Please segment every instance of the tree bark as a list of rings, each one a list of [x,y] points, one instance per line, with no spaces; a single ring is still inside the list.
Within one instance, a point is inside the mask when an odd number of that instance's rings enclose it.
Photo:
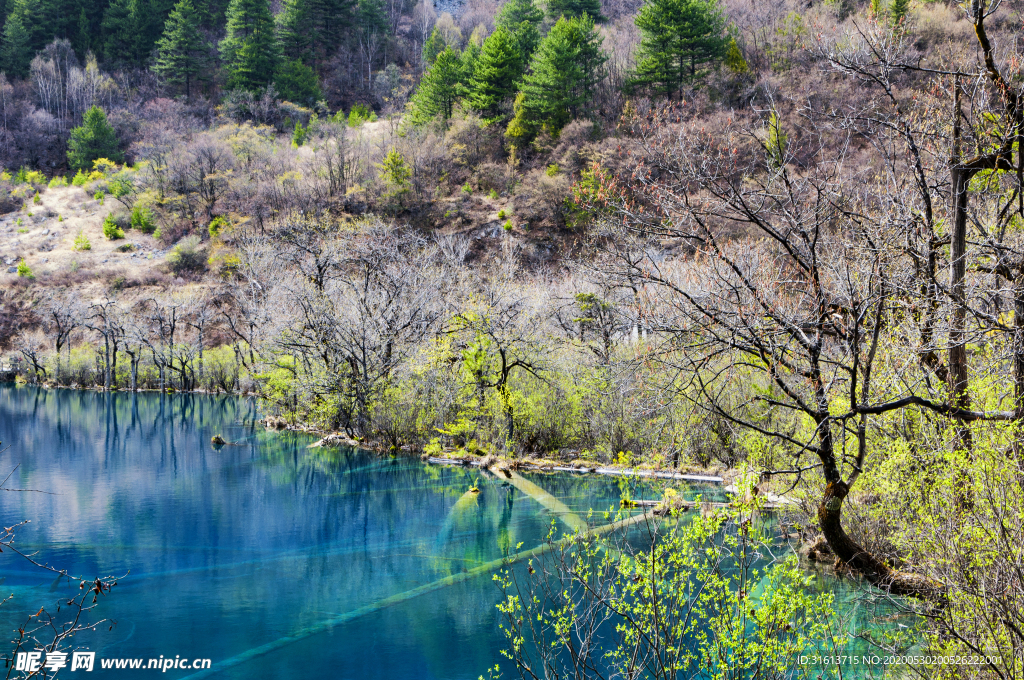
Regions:
[[[851,569],[861,574],[873,585],[894,595],[909,596],[930,599],[942,598],[943,588],[941,584],[920,576],[895,570],[866,550],[848,536],[842,526],[841,519],[842,505],[850,489],[844,481],[828,483],[818,509],[818,516],[820,527],[829,546],[839,561]]]
[[[970,398],[967,391],[968,383],[966,344],[966,246],[968,183],[972,174],[954,165],[952,176],[954,188],[954,211],[951,244],[950,288],[953,298],[953,307],[950,319],[949,340],[949,386],[951,407],[970,410]],[[964,421],[958,420],[952,445],[954,450],[965,452],[969,455],[972,447],[970,428]]]

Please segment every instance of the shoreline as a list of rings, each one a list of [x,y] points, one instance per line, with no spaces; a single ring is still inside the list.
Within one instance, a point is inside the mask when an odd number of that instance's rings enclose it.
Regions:
[[[531,455],[526,457],[505,459],[523,470],[538,472],[565,472],[575,474],[593,474],[618,477],[633,477],[725,485],[733,483],[740,472],[734,469],[728,469],[723,471],[711,470],[706,473],[652,468],[628,468],[588,461],[556,461]],[[369,441],[361,441],[338,432],[331,432],[291,423],[279,416],[266,416],[253,424],[262,424],[267,431],[288,431],[313,435],[321,435],[321,439],[306,447],[313,448],[349,446],[361,448],[381,454],[388,452],[386,448]],[[65,385],[48,384],[14,380],[2,382],[46,389],[63,389],[79,391],[124,393],[191,394],[245,398],[260,397],[255,393],[214,392],[202,389],[190,390],[162,390],[158,388],[113,388],[108,390],[97,386]],[[430,465],[456,465],[488,468],[493,462],[493,455],[479,457],[468,454],[457,456],[430,456],[420,453],[412,448],[402,447],[401,452],[411,456],[418,456]]]
[[[478,456],[472,454],[456,455],[430,455],[416,452],[413,448],[402,448],[401,452],[410,456],[416,456],[431,465],[447,465],[479,467],[486,469],[501,459],[513,469],[542,472],[566,472],[574,474],[594,474],[608,476],[649,478],[712,484],[732,484],[739,476],[741,471],[734,469],[720,471],[711,469],[707,473],[653,468],[628,468],[577,459],[569,462],[552,460],[535,456],[500,459],[493,454]],[[370,450],[379,454],[388,453],[385,449],[370,442],[356,440],[341,433],[323,433],[319,431],[294,427],[280,427],[282,421],[271,416],[260,421],[269,430],[289,430],[311,434],[324,434],[321,438],[306,448],[355,447]]]

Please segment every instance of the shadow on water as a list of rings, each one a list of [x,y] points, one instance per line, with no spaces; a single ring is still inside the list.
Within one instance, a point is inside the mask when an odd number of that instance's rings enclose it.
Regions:
[[[81,575],[132,572],[100,605],[99,613],[118,622],[113,631],[98,631],[79,642],[107,657],[204,657],[220,663],[305,630],[313,632],[267,654],[225,669],[217,678],[475,678],[498,661],[504,642],[497,625],[498,590],[486,574],[462,576],[523,545],[525,550],[541,545],[558,516],[515,488],[472,469],[430,466],[412,458],[385,458],[350,449],[308,449],[312,436],[267,431],[254,425],[259,413],[253,400],[202,395],[126,394],[0,386],[0,472],[18,467],[10,484],[55,494],[0,494],[0,511],[6,523],[31,519],[17,540],[40,551],[41,559]],[[622,479],[524,474],[578,515],[615,508],[623,495],[641,499],[648,491]],[[0,560],[4,581],[0,593],[16,592],[16,601],[0,610],[0,628],[14,630],[28,614],[53,601],[52,579],[3,555]],[[718,501],[719,488],[693,487],[685,492]],[[417,589],[418,596],[375,610],[375,604]],[[217,433],[232,444],[216,450],[210,440]],[[438,591],[423,587],[447,579],[452,582]],[[168,677],[184,677],[188,672],[171,670]]]

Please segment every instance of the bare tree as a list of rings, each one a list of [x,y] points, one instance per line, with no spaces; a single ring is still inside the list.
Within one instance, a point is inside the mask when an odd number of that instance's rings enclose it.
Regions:
[[[55,355],[55,363],[54,370],[56,379],[60,380],[60,364],[62,351],[67,347],[70,362],[71,336],[83,324],[84,308],[81,300],[77,292],[70,289],[62,289],[57,291],[52,291],[48,293],[40,306],[40,314],[43,320],[44,327],[53,340]]]

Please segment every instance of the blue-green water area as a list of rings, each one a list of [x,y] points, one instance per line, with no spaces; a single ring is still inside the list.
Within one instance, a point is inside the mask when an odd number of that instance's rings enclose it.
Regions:
[[[362,680],[475,679],[500,660],[505,644],[495,607],[501,596],[486,566],[511,551],[543,545],[554,523],[557,532],[569,531],[558,515],[515,488],[473,468],[433,466],[411,457],[390,458],[354,449],[307,448],[316,438],[302,434],[264,431],[254,401],[232,397],[113,393],[4,386],[0,387],[0,478],[13,471],[6,487],[30,490],[0,492],[0,512],[4,526],[31,519],[17,531],[17,544],[40,560],[83,577],[126,574],[92,613],[115,623],[76,637],[75,646],[97,652],[97,658],[209,658],[213,667],[199,678],[358,678]],[[523,473],[583,518],[593,509],[595,524],[626,495],[634,499],[659,493],[632,480],[588,475]],[[0,640],[43,606],[51,606],[68,586],[6,551],[0,557],[0,595],[15,597],[0,609]],[[189,677],[194,670],[103,670],[98,662],[89,677]],[[689,486],[683,494],[717,501],[726,498],[719,486]],[[210,442],[218,434],[231,443],[217,449]]]

